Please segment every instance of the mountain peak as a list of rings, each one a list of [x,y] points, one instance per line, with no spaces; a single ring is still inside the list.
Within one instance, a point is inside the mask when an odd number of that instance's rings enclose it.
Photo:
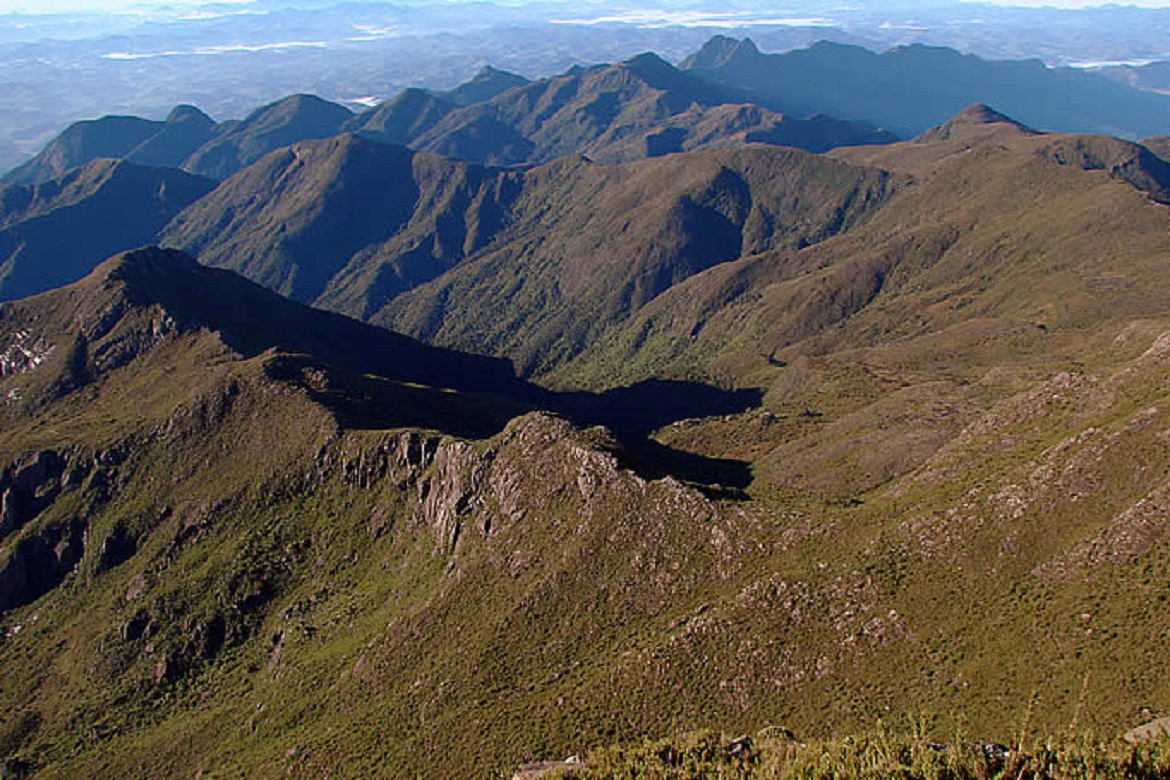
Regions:
[[[295,94],[257,109],[230,130],[202,146],[184,162],[183,168],[190,172],[216,179],[223,180],[272,151],[306,139],[331,137],[342,131],[355,115],[345,107],[313,95]]]
[[[754,41],[749,37],[738,39],[722,35],[716,35],[707,41],[699,51],[684,60],[680,67],[685,70],[690,69],[712,69],[749,62],[762,56]]]
[[[673,67],[657,54],[653,52],[644,52],[630,58],[625,61],[625,65],[640,68],[660,68],[664,67],[673,69]]]
[[[464,106],[487,101],[511,89],[529,84],[529,80],[516,74],[496,68],[490,65],[485,65],[467,82],[445,93],[440,93],[440,97],[457,105]]]
[[[974,103],[957,114],[952,118],[951,122],[970,124],[981,124],[1004,123],[1018,124],[1016,121],[983,103]]]
[[[187,104],[180,104],[173,109],[167,117],[165,121],[169,124],[181,122],[194,122],[202,125],[211,126],[215,124],[214,120],[199,108],[195,106]]]
[[[659,88],[668,88],[676,86],[680,73],[674,66],[653,52],[647,52],[635,56],[621,63],[618,67],[633,74],[650,85]]]
[[[491,80],[501,75],[508,76],[513,75],[489,65],[484,65],[472,78],[469,83],[481,82]]]
[[[915,139],[918,142],[926,142],[946,140],[975,128],[994,126],[1008,126],[1023,134],[1038,134],[1034,130],[983,103],[975,103],[964,109],[946,122],[924,132]]]
[[[104,262],[77,285],[91,291],[93,315],[88,319],[104,321],[134,316],[129,308],[108,302],[110,293],[139,311],[160,306],[179,330],[205,329],[216,333],[223,343],[242,355],[253,356],[272,348],[314,356],[339,368],[372,372],[402,380],[461,390],[519,392],[520,386],[508,361],[424,345],[406,336],[293,302],[230,271],[205,266],[180,250],[151,246],[122,253]]]
[[[121,253],[101,263],[95,271],[95,277],[106,282],[123,281],[131,285],[143,284],[179,273],[192,272],[201,267],[193,258],[179,250],[151,246]]]

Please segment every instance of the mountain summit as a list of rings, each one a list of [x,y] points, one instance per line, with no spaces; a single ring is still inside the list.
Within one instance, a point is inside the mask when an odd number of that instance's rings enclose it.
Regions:
[[[716,35],[707,41],[698,51],[684,59],[680,64],[680,69],[697,71],[721,68],[749,67],[762,56],[754,41],[749,37],[737,39],[722,35]]]
[[[1034,130],[984,104],[976,103],[966,108],[944,123],[928,130],[918,136],[915,140],[922,143],[945,140],[975,128],[983,128],[989,126],[1006,126],[1025,134],[1037,134]]]

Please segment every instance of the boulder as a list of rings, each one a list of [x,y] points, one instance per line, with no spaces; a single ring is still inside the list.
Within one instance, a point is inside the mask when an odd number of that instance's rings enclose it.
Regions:
[[[562,761],[550,761],[533,763],[522,766],[512,775],[512,780],[543,780],[554,777],[561,778],[574,776],[584,768],[584,764],[578,756],[572,756]]]
[[[1170,738],[1170,716],[1152,721],[1137,727],[1129,731],[1124,735],[1124,739],[1131,744],[1137,744],[1162,739]]]

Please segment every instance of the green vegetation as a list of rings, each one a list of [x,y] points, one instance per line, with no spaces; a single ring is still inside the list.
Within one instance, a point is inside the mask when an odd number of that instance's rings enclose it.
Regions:
[[[484,320],[451,322],[470,333],[492,328],[552,367],[547,384],[600,389],[661,377],[716,380],[763,405],[714,409],[730,392],[658,381],[598,395],[540,392],[513,379],[503,361],[444,350],[290,302],[235,276],[159,249],[117,258],[77,285],[0,307],[0,486],[5,497],[0,536],[0,759],[41,776],[304,776],[499,777],[528,762],[613,744],[588,766],[635,776],[717,762],[713,775],[905,771],[906,777],[1164,774],[1163,749],[1034,737],[1077,729],[1110,736],[1170,713],[1170,531],[1164,510],[1170,498],[1170,215],[1135,185],[1159,180],[1129,145],[1052,138],[970,116],[938,140],[838,153],[853,164],[756,147],[607,168],[572,160],[507,176],[538,179],[517,213],[563,210],[563,247],[604,239],[605,259],[638,258],[645,238],[606,233],[620,195],[645,204],[648,225],[703,225],[666,219],[685,194],[745,230],[755,209],[790,215],[753,253],[694,272],[616,315],[570,312],[598,340],[561,352],[501,323],[553,311],[547,299],[514,295],[515,311],[489,305],[520,273],[501,260],[481,301],[448,299],[448,316],[483,305]],[[751,758],[725,763],[727,741],[696,728],[755,735],[775,722],[794,730],[807,749],[765,730]],[[584,267],[531,254],[531,279],[552,289],[591,279]],[[626,430],[586,429],[534,407],[546,401],[567,410],[607,408]],[[1013,773],[964,747],[977,738],[1025,744]],[[924,712],[931,727],[892,736],[873,726]],[[345,138],[313,147],[337,163],[362,146]],[[735,177],[752,184],[751,209],[735,200]],[[642,197],[663,185],[667,161],[674,190],[660,201]],[[654,439],[626,449],[618,438],[633,430]],[[680,387],[704,403],[675,406]],[[603,214],[572,204],[585,191]],[[469,169],[441,163],[457,185]]]
[[[741,778],[748,780],[799,780],[830,777],[845,780],[900,778],[904,780],[989,780],[993,778],[1038,780],[1107,779],[1148,780],[1170,777],[1170,751],[1166,742],[1135,746],[1119,741],[1106,742],[1086,737],[1063,737],[1031,742],[1013,747],[962,740],[946,743],[884,731],[833,740],[819,740],[806,744],[787,737],[770,736],[766,729],[745,747],[713,732],[700,732],[677,739],[655,740],[638,746],[602,749],[587,756],[580,771],[550,772],[549,777],[654,779]]]

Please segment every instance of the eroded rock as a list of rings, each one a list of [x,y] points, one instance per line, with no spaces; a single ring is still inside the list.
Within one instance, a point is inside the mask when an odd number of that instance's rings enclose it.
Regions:
[[[79,519],[49,524],[40,533],[20,539],[0,564],[0,612],[32,602],[55,587],[77,566],[84,552],[86,521]]]
[[[62,479],[67,464],[64,458],[54,451],[44,450],[16,461],[0,473],[0,540],[18,530],[35,517],[54,501],[60,492]]]
[[[1131,744],[1138,744],[1157,740],[1170,738],[1170,717],[1152,721],[1130,730],[1124,735],[1124,739]]]
[[[0,351],[0,376],[16,375],[33,370],[44,362],[54,350],[54,345],[50,344],[41,336],[34,334],[28,330],[19,330],[13,334]]]

